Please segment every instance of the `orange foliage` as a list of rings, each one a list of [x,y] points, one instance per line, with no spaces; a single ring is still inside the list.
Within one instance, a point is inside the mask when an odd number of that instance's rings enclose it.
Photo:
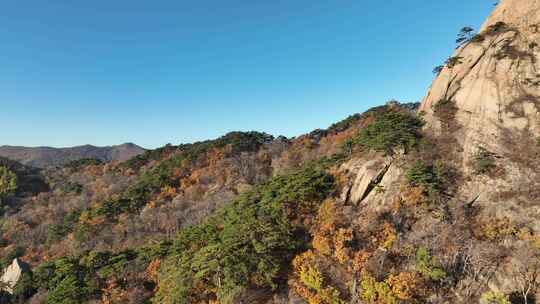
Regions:
[[[101,165],[91,165],[86,167],[85,172],[86,175],[99,176],[103,174],[104,170],[103,166]]]
[[[340,292],[332,286],[328,286],[322,273],[319,269],[316,256],[313,251],[310,250],[295,257],[293,261],[293,268],[295,272],[296,278],[291,281],[291,285],[296,292],[302,297],[307,300],[309,304],[340,304],[344,303],[340,298]]]
[[[365,251],[358,251],[353,254],[352,262],[350,266],[349,267],[349,271],[359,272],[363,270],[367,262],[372,255],[373,254]]]
[[[225,157],[225,153],[230,154],[231,150],[230,146],[227,146],[225,152],[223,149],[213,148],[208,154],[208,164],[209,166],[213,166],[217,165],[219,161],[220,161]]]
[[[336,134],[334,134],[324,137],[320,140],[319,145],[324,154],[331,154],[337,152],[336,147],[342,146],[344,142],[352,138],[357,131],[354,127],[347,130]]]
[[[401,190],[401,197],[394,201],[392,208],[395,212],[399,211],[402,207],[406,207],[410,208],[419,206],[427,204],[429,201],[425,194],[426,192],[423,187],[403,187]]]
[[[149,202],[147,203],[145,208],[152,209],[156,208],[158,205],[156,201],[154,200],[149,200],[151,201],[147,201]]]
[[[307,300],[309,304],[320,304],[322,303],[322,299],[318,296],[316,292],[312,291],[304,285],[297,281],[293,281],[291,284],[296,293],[302,298]]]
[[[162,198],[169,200],[170,200],[176,196],[178,194],[177,189],[169,186],[167,186],[162,188],[159,196]]]
[[[324,255],[331,255],[332,251],[332,241],[328,236],[328,235],[319,234],[315,234],[312,241],[312,245],[315,250]]]
[[[332,200],[327,200],[320,206],[317,218],[317,227],[313,233],[313,247],[319,252],[324,255],[330,256],[333,252],[334,257],[341,263],[344,263],[350,259],[350,250],[347,246],[347,243],[353,240],[352,228],[343,228],[343,223],[339,222],[340,213]]]
[[[318,212],[317,219],[317,226],[314,230],[313,235],[313,247],[323,255],[331,255],[333,247],[333,235],[336,229],[337,220],[336,217],[337,210],[333,201],[328,199],[323,202],[320,207]]]
[[[334,241],[335,251],[334,255],[339,262],[343,263],[347,262],[350,258],[350,249],[346,247],[347,242],[350,242],[353,238],[353,233],[351,228],[346,229],[340,228],[334,237]]]
[[[415,272],[402,272],[396,275],[393,274],[388,277],[386,281],[390,287],[393,293],[398,299],[403,300],[409,300],[420,293],[421,289],[421,285],[422,281],[420,276]]]
[[[148,266],[145,271],[146,275],[153,281],[157,281],[158,271],[161,265],[161,260],[159,259],[154,259]]]
[[[102,289],[102,293],[101,304],[116,304],[125,303],[129,301],[129,296],[127,292],[121,288],[116,280],[108,280],[105,287]]]
[[[92,226],[99,226],[105,224],[106,220],[104,216],[94,217],[92,217],[88,211],[84,211],[79,218],[79,220],[82,224],[86,224]]]
[[[377,234],[374,239],[375,245],[376,243],[379,248],[386,250],[390,249],[393,245],[397,238],[397,232],[393,225],[387,221],[385,221],[382,225],[382,229]]]
[[[501,217],[503,218],[488,219],[481,222],[475,228],[473,232],[476,237],[482,239],[486,239],[491,241],[495,241],[503,239],[506,237],[516,234],[516,229],[508,217]]]

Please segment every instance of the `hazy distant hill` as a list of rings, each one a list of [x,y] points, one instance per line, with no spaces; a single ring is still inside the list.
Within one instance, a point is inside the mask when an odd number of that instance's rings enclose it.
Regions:
[[[105,161],[115,160],[124,161],[145,152],[145,149],[131,143],[122,144],[122,145],[102,147],[88,145],[66,148],[38,147],[33,148],[14,146],[0,146],[0,156],[15,160],[27,165],[41,168],[51,166],[59,166],[71,161],[86,158],[93,158]]]

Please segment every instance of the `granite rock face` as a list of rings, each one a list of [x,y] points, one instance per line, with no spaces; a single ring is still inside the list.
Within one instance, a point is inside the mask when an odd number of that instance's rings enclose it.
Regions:
[[[509,137],[524,136],[538,136],[540,132],[540,65],[538,61],[540,53],[540,0],[503,0],[484,24],[476,37],[456,50],[452,56],[453,62],[445,67],[434,81],[419,109],[425,113],[429,128],[441,132],[446,126],[435,117],[437,105],[441,100],[453,102],[456,106],[455,119],[460,128],[456,133],[455,137],[463,149],[462,168],[468,170],[466,164],[480,145],[494,152],[503,153],[509,146],[503,142]]]
[[[517,227],[526,227],[535,235],[540,233],[540,164],[539,160],[540,116],[540,0],[502,0],[481,28],[477,35],[455,50],[451,58],[434,81],[420,107],[420,111],[425,113],[426,130],[433,133],[435,137],[451,143],[447,149],[453,153],[453,166],[463,174],[463,179],[456,194],[457,203],[475,200],[475,206],[479,208],[478,219],[506,219]],[[518,241],[507,241],[504,245],[516,252],[501,263],[489,285],[490,289],[508,294],[520,288],[512,272],[523,259],[517,256],[519,252],[529,251],[526,242]],[[493,174],[476,174],[475,163],[480,157],[489,157],[496,169]]]
[[[505,199],[515,203],[519,200],[527,200],[529,204],[539,199],[534,189],[539,187],[539,165],[536,157],[540,128],[540,0],[502,0],[480,30],[478,35],[457,49],[452,56],[453,64],[447,64],[435,80],[421,104],[420,111],[425,113],[427,124],[426,129],[432,131],[438,136],[446,136],[452,140],[456,166],[469,181],[461,188],[461,194],[465,197],[472,197],[478,194],[482,195],[480,201],[491,200],[498,200],[497,193],[504,191],[516,194]],[[474,175],[474,162],[481,150],[488,151],[502,174],[488,178],[482,178]],[[452,106],[451,114],[443,119],[441,114],[444,104]],[[452,120],[452,128],[448,120]]]
[[[26,271],[26,266],[21,262],[17,259],[14,259],[12,263],[3,271],[3,275],[1,276],[0,280],[5,286],[3,290],[11,294],[12,294],[15,286],[20,279],[24,271]]]
[[[380,183],[384,176],[391,166],[391,160],[386,159],[381,157],[366,161],[359,159],[355,159],[342,165],[341,169],[342,171],[351,173],[350,184],[346,191],[342,195],[342,200],[349,202],[356,205],[362,202],[374,190],[378,187],[380,187]]]
[[[419,111],[426,121],[425,132],[437,147],[442,161],[449,165],[460,174],[448,206],[456,210],[466,205],[474,206],[475,219],[478,223],[506,220],[518,229],[526,230],[532,235],[540,235],[540,0],[502,0],[476,35],[456,49],[429,89],[421,104]],[[359,205],[358,219],[383,210],[390,210],[389,206],[400,194],[400,185],[405,185],[403,168],[400,155],[389,161],[381,155],[375,158],[352,159],[339,169],[348,176],[349,183],[342,194],[342,201]],[[488,284],[489,290],[510,294],[520,289],[516,270],[529,264],[534,258],[520,256],[536,252],[523,236],[505,239],[498,249],[506,253],[505,257],[486,258],[496,264]],[[420,219],[409,238],[435,238],[431,234],[438,226]],[[470,247],[470,255],[483,259],[494,251],[488,242],[478,242]],[[478,174],[478,160],[489,161],[492,170],[488,173]],[[467,303],[467,294],[456,289],[455,293],[460,302]]]

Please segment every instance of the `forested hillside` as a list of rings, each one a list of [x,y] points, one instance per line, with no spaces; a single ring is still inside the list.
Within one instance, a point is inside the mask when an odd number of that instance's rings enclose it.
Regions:
[[[528,304],[540,302],[540,89],[538,60],[540,36],[540,0],[502,0],[478,32],[467,26],[459,32],[453,54],[435,70],[435,81],[420,105],[393,102],[350,117],[327,128],[294,138],[276,137],[260,132],[232,132],[217,139],[150,150],[126,161],[76,160],[57,168],[37,169],[6,159],[0,159],[0,188],[1,216],[0,266],[6,270],[1,280],[2,303],[36,303],[59,304],[90,303],[218,304],[247,303],[286,304],[356,304],[439,303]]]
[[[50,303],[75,303],[97,300],[107,303],[136,303],[173,301],[176,290],[186,297],[193,292],[195,281],[182,286],[168,286],[176,283],[175,276],[185,276],[189,265],[174,265],[176,258],[191,260],[211,258],[203,251],[213,248],[223,254],[223,263],[229,263],[230,279],[223,278],[223,284],[231,285],[218,293],[208,290],[202,298],[235,297],[241,290],[254,287],[269,291],[283,287],[286,281],[284,276],[293,257],[309,245],[309,231],[321,202],[337,193],[335,178],[330,172],[337,164],[350,156],[353,150],[352,139],[362,127],[371,123],[382,113],[397,111],[410,114],[415,107],[392,104],[352,116],[323,130],[317,130],[309,134],[292,139],[253,132],[232,132],[218,139],[178,146],[169,145],[143,154],[124,162],[103,162],[92,158],[74,161],[62,167],[39,170],[29,168],[11,161],[2,167],[7,189],[3,198],[2,246],[0,252],[4,268],[16,257],[29,264],[31,269],[15,287],[12,301],[18,303],[46,301]],[[21,190],[30,184],[24,170],[31,171],[44,187],[30,193]],[[208,281],[220,270],[214,268],[205,271]],[[196,246],[200,249],[189,254],[183,246]],[[209,267],[216,267],[211,260],[200,260]],[[252,280],[261,281],[252,287]]]

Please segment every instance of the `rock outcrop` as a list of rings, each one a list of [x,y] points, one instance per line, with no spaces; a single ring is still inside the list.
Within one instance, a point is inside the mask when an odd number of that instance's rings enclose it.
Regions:
[[[536,252],[530,244],[531,236],[540,235],[540,0],[502,0],[477,34],[457,48],[432,84],[419,109],[427,123],[424,130],[435,147],[438,160],[450,166],[459,175],[446,203],[448,214],[452,214],[454,223],[462,222],[463,227],[469,226],[476,230],[481,223],[507,223],[516,237],[506,239],[499,248],[504,255],[486,258],[493,250],[489,242],[461,241],[472,249],[467,254],[493,262],[493,271],[487,285],[490,290],[510,295],[520,289],[516,280],[518,270],[535,259],[529,256],[520,256]],[[400,186],[406,185],[399,156],[391,162],[385,162],[383,157],[379,156],[374,160],[367,157],[352,160],[341,166],[341,171],[346,173],[350,181],[342,195],[342,200],[354,204],[359,203],[358,218],[386,210],[400,194]],[[434,232],[442,226],[424,216],[411,229],[411,234],[403,237],[413,241],[430,239],[445,242],[443,233]],[[457,237],[468,234],[463,230],[447,238],[448,243],[458,244]],[[474,219],[457,212],[474,206]],[[466,294],[456,289],[456,299],[464,303],[468,301]],[[480,174],[478,166],[490,166]],[[445,233],[453,234],[446,227]],[[376,187],[381,191],[372,191]]]
[[[342,165],[341,171],[351,173],[355,176],[351,178],[351,183],[343,194],[341,199],[352,204],[358,204],[370,194],[375,188],[379,187],[381,181],[391,165],[391,160],[382,158],[372,159],[367,162],[361,159],[355,159]]]
[[[456,169],[464,175],[455,196],[458,204],[474,199],[479,211],[477,218],[486,220],[506,219],[516,227],[525,227],[535,235],[540,233],[540,165],[539,161],[540,115],[540,0],[502,0],[477,34],[472,37],[456,50],[435,80],[421,104],[420,111],[424,112],[427,124],[426,129],[433,132],[435,138],[444,138]],[[490,284],[490,289],[510,293],[520,288],[512,280],[514,275],[508,270],[517,269],[514,262],[502,262]],[[489,159],[495,169],[488,175],[475,173],[475,162]],[[516,252],[525,252],[524,243],[510,241],[505,245]],[[515,256],[509,256],[508,261],[521,260]]]
[[[424,112],[428,128],[440,136],[445,133],[451,137],[458,169],[467,176],[472,176],[474,171],[472,164],[480,151],[488,151],[504,174],[485,180],[474,178],[464,186],[463,194],[470,196],[481,193],[488,193],[492,195],[482,199],[492,199],[493,194],[505,187],[507,191],[526,192],[535,192],[531,186],[524,190],[524,185],[538,186],[538,170],[535,151],[540,133],[540,19],[540,0],[503,0],[483,25],[479,33],[456,50],[432,85],[421,105],[420,111]]]
[[[4,287],[2,288],[7,292],[13,295],[13,291],[16,285],[25,271],[27,271],[27,266],[17,259],[14,259],[12,263],[3,271],[3,275],[1,276],[0,281]]]
[[[448,101],[455,105],[455,121],[460,127],[455,136],[463,150],[462,168],[467,171],[467,164],[480,145],[493,152],[503,154],[508,146],[502,142],[516,136],[532,136],[540,134],[540,66],[538,62],[540,51],[540,0],[503,0],[484,24],[477,35],[456,50],[429,90],[421,105],[420,111],[425,112],[428,126],[440,132],[448,127],[436,117],[438,105]]]

